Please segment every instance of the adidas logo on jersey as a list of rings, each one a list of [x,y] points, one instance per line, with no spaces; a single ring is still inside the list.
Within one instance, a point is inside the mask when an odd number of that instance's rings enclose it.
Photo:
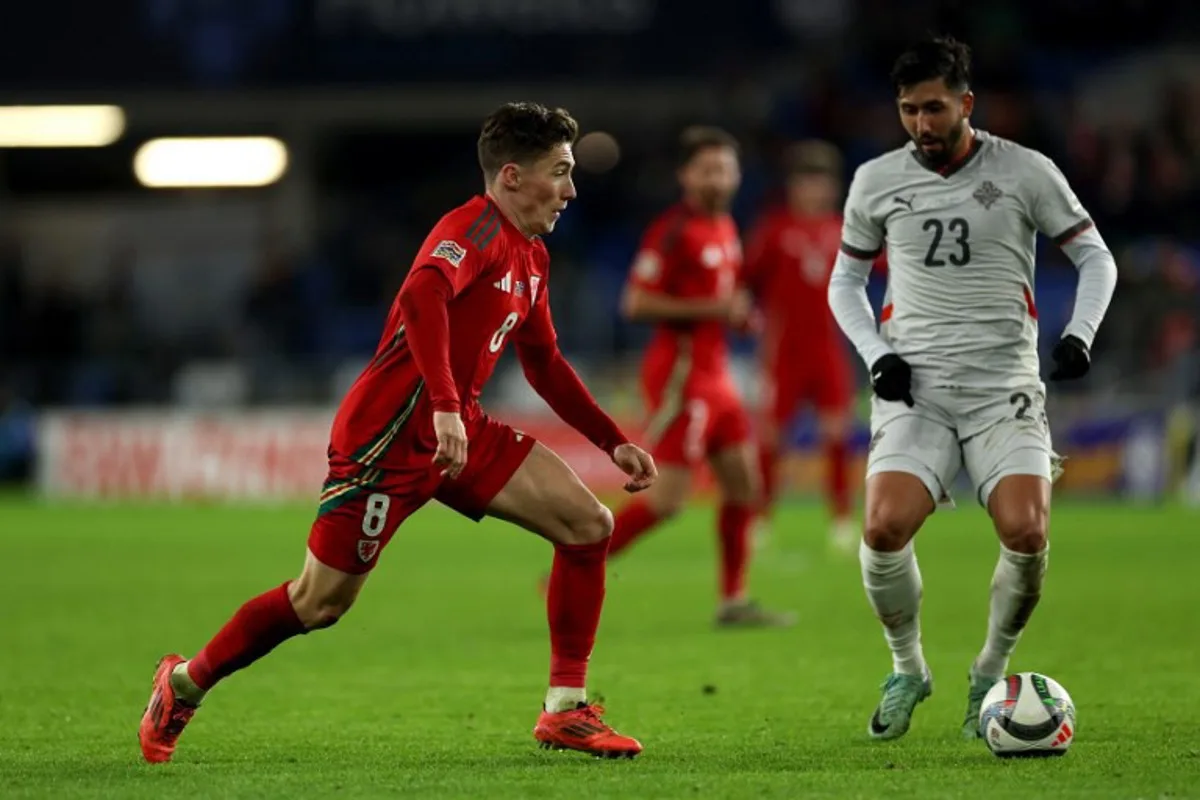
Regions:
[[[536,294],[540,283],[541,277],[537,275],[531,276],[529,284],[521,280],[513,281],[511,270],[500,280],[493,282],[493,287],[509,294],[514,294],[518,297],[524,297],[528,289],[531,303],[536,300]]]

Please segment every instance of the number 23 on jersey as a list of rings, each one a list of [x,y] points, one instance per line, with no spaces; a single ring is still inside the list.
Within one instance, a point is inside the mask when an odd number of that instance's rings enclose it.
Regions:
[[[946,266],[947,262],[954,266],[964,266],[970,263],[971,258],[969,222],[964,218],[955,216],[947,221],[936,218],[926,219],[922,225],[922,230],[931,235],[924,261],[925,266],[935,268]]]

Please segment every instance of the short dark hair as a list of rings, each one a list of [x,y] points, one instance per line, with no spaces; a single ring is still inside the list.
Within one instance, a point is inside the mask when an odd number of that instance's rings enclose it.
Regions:
[[[539,158],[556,146],[565,143],[574,145],[579,133],[578,122],[563,108],[550,109],[540,104],[528,102],[511,102],[503,105],[486,118],[482,126],[477,145],[478,161],[485,175],[491,180],[507,162],[527,164]]]
[[[823,140],[810,139],[794,143],[786,149],[784,156],[784,166],[786,174],[790,176],[813,174],[825,174],[837,177],[842,175],[843,164],[841,154],[837,147],[831,143]]]
[[[934,38],[912,45],[897,58],[891,72],[891,81],[897,96],[906,88],[925,81],[941,78],[949,89],[964,92],[968,89],[971,77],[971,48],[951,36]]]
[[[687,165],[701,150],[717,147],[726,147],[732,149],[736,154],[740,152],[738,140],[729,132],[721,128],[713,126],[698,125],[686,128],[679,137],[679,166]]]

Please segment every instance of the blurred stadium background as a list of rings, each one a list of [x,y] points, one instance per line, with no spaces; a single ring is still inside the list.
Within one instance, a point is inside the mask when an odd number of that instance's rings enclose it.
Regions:
[[[825,137],[844,150],[847,170],[902,140],[885,77],[889,61],[905,42],[929,30],[954,30],[976,48],[977,125],[1043,150],[1061,164],[1116,253],[1122,278],[1087,381],[1050,392],[1057,444],[1073,459],[1062,490],[1153,498],[1186,493],[1200,375],[1200,59],[1191,48],[1200,19],[1195,3],[1115,0],[1081,26],[1082,2],[919,2],[896,14],[885,0],[588,0],[116,0],[25,4],[9,9],[0,72],[0,471],[60,495],[156,493],[308,497],[320,482],[327,421],[333,405],[375,346],[381,321],[421,238],[437,216],[480,188],[472,147],[481,117],[500,102],[521,97],[566,106],[581,120],[579,198],[553,236],[554,306],[564,347],[609,408],[633,424],[640,418],[633,370],[648,329],[619,320],[616,303],[637,236],[652,214],[674,198],[673,143],[689,122],[728,126],[745,144],[746,179],[735,212],[744,227],[776,198],[781,150],[796,138]],[[617,476],[572,433],[560,430],[509,363],[485,398],[490,407],[535,429],[604,490]],[[1044,345],[1055,340],[1070,309],[1076,275],[1069,262],[1044,242],[1037,285]],[[151,140],[200,136],[272,137],[244,155],[223,155],[224,172],[188,170],[200,157]],[[788,489],[803,495],[818,485],[809,423],[801,419]],[[752,341],[737,348],[748,397],[755,397]],[[16,106],[89,106],[49,120]],[[165,188],[154,184],[192,181],[260,184],[235,188]]]
[[[1200,5],[1190,0],[969,0],[104,0],[39,0],[0,11],[0,474],[16,488],[0,492],[0,773],[6,797],[324,796],[627,797],[1093,797],[1196,796],[1196,510],[1200,497],[1195,441],[1200,384]],[[704,502],[613,568],[591,687],[613,698],[612,722],[648,743],[637,765],[599,764],[535,751],[529,733],[545,673],[545,611],[535,587],[550,550],[532,537],[490,535],[437,508],[418,515],[389,551],[359,606],[335,631],[288,644],[279,656],[232,679],[190,729],[170,770],[145,769],[132,739],[155,659],[169,648],[189,653],[247,597],[294,574],[324,472],[332,408],[374,348],[387,307],[429,225],[481,187],[473,149],[481,119],[501,102],[526,98],[570,108],[586,132],[577,149],[579,196],[551,238],[554,311],[564,347],[606,406],[633,428],[640,421],[635,364],[649,330],[619,320],[616,301],[640,230],[674,196],[674,140],[685,124],[720,123],[743,140],[746,178],[735,212],[744,227],[778,198],[781,154],[797,138],[824,137],[842,148],[846,170],[903,140],[885,74],[901,46],[928,31],[952,31],[976,49],[977,125],[1042,150],[1060,163],[1116,253],[1121,279],[1086,381],[1050,388],[1049,410],[1058,448],[1071,458],[1056,495],[1051,580],[1012,668],[1042,670],[1064,682],[1080,707],[1080,735],[1067,760],[1012,766],[959,741],[962,677],[984,630],[995,544],[986,515],[971,502],[931,520],[921,539],[928,655],[942,685],[903,742],[879,747],[862,735],[887,658],[852,558],[826,551],[811,420],[797,420],[786,504],[753,568],[755,595],[801,613],[797,629],[724,636],[711,632],[713,536]],[[561,452],[593,487],[616,498],[616,468],[550,415],[509,361],[495,376],[484,403]],[[1037,287],[1044,355],[1068,317],[1076,280],[1072,265],[1043,241]],[[207,166],[186,137],[260,137]],[[737,341],[738,375],[755,398],[753,341]],[[855,446],[866,450],[864,389]]]

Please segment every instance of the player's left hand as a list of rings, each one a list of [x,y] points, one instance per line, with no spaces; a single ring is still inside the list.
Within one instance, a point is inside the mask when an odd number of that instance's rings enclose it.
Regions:
[[[752,295],[745,289],[740,287],[735,290],[731,300],[727,320],[729,327],[736,331],[743,331],[751,322],[755,309]]]
[[[614,462],[630,479],[624,485],[625,491],[632,494],[649,488],[657,478],[658,472],[651,455],[633,443],[626,443],[619,446],[613,451],[612,458]]]
[[[1052,352],[1052,357],[1056,365],[1050,376],[1051,381],[1073,380],[1086,376],[1090,368],[1090,354],[1086,344],[1076,336],[1066,334],[1055,346]]]
[[[765,318],[761,311],[757,309],[752,309],[742,324],[734,329],[736,333],[740,335],[757,337],[762,335],[766,328]]]

